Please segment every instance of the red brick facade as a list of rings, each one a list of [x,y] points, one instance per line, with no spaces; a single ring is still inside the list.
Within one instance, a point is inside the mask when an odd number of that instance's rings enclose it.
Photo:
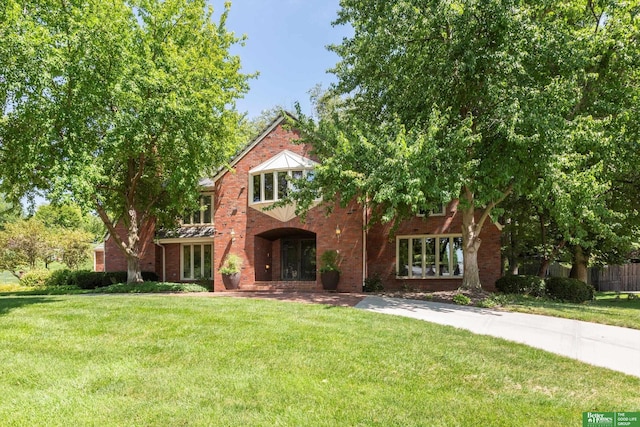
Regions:
[[[394,289],[413,288],[423,290],[453,290],[459,288],[462,282],[462,277],[416,279],[396,278],[396,236],[433,235],[441,235],[462,234],[462,215],[456,211],[457,201],[453,201],[446,207],[444,216],[416,217],[400,224],[394,234],[391,234],[392,224],[377,224],[371,227],[367,235],[367,244],[368,276],[379,275],[386,289]],[[501,276],[500,249],[500,232],[494,224],[489,222],[484,225],[480,235],[482,241],[478,256],[480,279],[484,289],[494,290],[495,281]]]
[[[271,129],[239,156],[231,171],[222,172],[214,181],[213,216],[215,235],[207,238],[189,239],[159,239],[157,246],[150,242],[141,262],[142,271],[155,271],[162,281],[181,282],[181,244],[204,243],[213,245],[213,291],[225,290],[219,269],[228,253],[235,253],[243,259],[240,289],[279,289],[322,290],[319,272],[313,281],[308,276],[301,280],[295,276],[303,273],[302,268],[288,268],[283,259],[306,245],[308,260],[314,243],[316,269],[323,251],[334,249],[340,253],[342,271],[338,291],[347,292],[361,291],[364,277],[378,275],[387,289],[406,287],[439,290],[460,287],[461,278],[425,279],[402,279],[396,277],[396,236],[434,234],[461,234],[461,215],[456,213],[456,201],[449,205],[444,216],[418,217],[400,224],[395,235],[390,237],[391,225],[376,225],[364,232],[366,217],[362,207],[353,202],[345,208],[336,207],[328,217],[321,206],[311,209],[303,223],[297,217],[283,222],[250,206],[250,170],[268,161],[286,150],[308,159],[313,159],[308,146],[291,144],[291,140],[297,138],[296,132],[285,130],[277,120]],[[481,280],[485,288],[492,289],[496,279],[500,276],[500,233],[494,225],[486,224],[481,234],[482,242],[479,258]],[[126,270],[126,262],[123,254],[115,245],[112,238],[105,243],[105,266],[107,271]]]

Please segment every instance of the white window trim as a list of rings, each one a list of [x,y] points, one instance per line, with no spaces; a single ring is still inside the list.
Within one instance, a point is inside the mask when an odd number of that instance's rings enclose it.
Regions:
[[[278,181],[277,177],[279,173],[286,173],[288,177],[288,191],[296,191],[291,180],[293,176],[293,172],[301,171],[305,180],[310,172],[313,172],[314,168],[294,168],[292,169],[284,169],[266,170],[251,174],[249,174],[249,182],[248,201],[249,205],[263,205],[275,203],[280,200]],[[273,181],[274,187],[273,186],[274,198],[269,200],[264,200],[265,188],[265,174],[273,174]],[[260,176],[260,201],[254,201],[254,176]]]
[[[457,275],[453,275],[454,267],[453,261],[454,247],[451,238],[462,238],[462,233],[455,233],[451,234],[433,234],[411,235],[396,236],[396,279],[427,279],[431,280],[436,279],[442,280],[455,279],[461,279],[463,274]],[[440,254],[439,247],[441,238],[450,238],[449,256],[449,268],[450,274],[446,276],[439,275],[439,270],[434,276],[426,275],[426,260],[423,255],[421,264],[422,275],[418,276],[413,276],[411,259],[413,254],[413,239],[422,239],[422,253],[425,254],[425,238],[434,238],[436,243],[435,254],[435,265],[440,266]],[[400,240],[408,240],[408,251],[407,255],[409,264],[407,270],[408,275],[404,276],[400,276],[400,248],[399,244]]]
[[[435,217],[441,216],[445,216],[446,212],[447,205],[442,203],[440,211],[437,212],[431,211],[428,212],[428,216],[430,217],[434,216]],[[427,214],[419,212],[419,213],[415,215],[419,217],[423,217],[427,216]]]
[[[195,211],[190,213],[191,223],[184,223],[183,218],[181,218],[180,222],[181,226],[186,227],[208,226],[213,225],[214,221],[214,214],[213,210],[214,204],[214,192],[207,192],[205,193],[201,193],[199,197],[199,201],[201,213],[201,222],[197,223],[196,224],[193,220],[194,215]],[[206,196],[211,196],[211,222],[203,222],[204,215],[204,211],[207,209],[203,209],[204,206],[203,201]]]
[[[209,241],[199,241],[184,243],[180,244],[180,276],[181,280],[186,281],[196,281],[200,278],[186,277],[184,275],[184,246],[191,246],[190,254],[191,261],[190,264],[190,271],[192,275],[194,271],[194,264],[193,247],[197,245],[201,247],[201,265],[204,270],[204,245],[211,245],[211,276],[203,279],[212,280],[213,278],[213,243],[210,239]]]

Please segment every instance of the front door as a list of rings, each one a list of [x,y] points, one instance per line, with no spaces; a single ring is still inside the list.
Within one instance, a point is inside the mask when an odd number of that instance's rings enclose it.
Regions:
[[[315,239],[283,239],[281,244],[282,252],[281,280],[296,281],[316,281],[316,244]]]

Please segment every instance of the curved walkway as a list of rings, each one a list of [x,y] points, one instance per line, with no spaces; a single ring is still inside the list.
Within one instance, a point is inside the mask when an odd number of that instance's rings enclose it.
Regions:
[[[537,315],[499,311],[431,302],[375,296],[367,296],[354,307],[381,313],[403,316],[464,329],[480,334],[493,336],[528,345],[594,365],[607,368],[635,376],[640,378],[640,330],[598,324],[580,321]]]

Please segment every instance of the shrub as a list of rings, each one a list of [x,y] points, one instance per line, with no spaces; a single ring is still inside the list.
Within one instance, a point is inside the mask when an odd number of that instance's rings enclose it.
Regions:
[[[96,292],[101,293],[152,293],[175,292],[205,292],[209,291],[205,288],[196,284],[190,283],[173,283],[165,282],[145,281],[145,282],[133,284],[120,283],[97,289]]]
[[[471,299],[467,296],[463,294],[456,294],[453,298],[454,303],[460,305],[468,305],[471,303]]]
[[[518,294],[529,295],[537,297],[541,297],[545,295],[546,288],[544,279],[537,276],[529,275],[507,275],[498,279],[495,284],[497,290],[506,294]]]
[[[126,282],[127,272],[97,272],[86,270],[71,271],[66,269],[54,271],[44,285],[48,288],[58,288],[62,287],[77,288],[87,290],[93,290],[102,287],[109,286],[113,284]],[[157,274],[153,272],[142,272],[143,281],[152,281],[154,282],[158,280]]]
[[[81,289],[92,290],[102,286],[104,273],[102,272],[95,272],[87,270],[79,270],[70,273],[70,285],[75,286]]]
[[[595,292],[593,286],[587,284],[577,279],[558,277],[552,277],[547,279],[546,284],[546,291],[550,297],[563,301],[578,303],[593,300]]]
[[[23,286],[33,288],[44,288],[47,280],[51,276],[51,271],[44,269],[42,270],[35,270],[25,273],[20,279],[20,284]]]
[[[58,288],[67,287],[71,286],[71,277],[73,272],[67,269],[61,269],[52,272],[48,278],[45,283],[45,288]]]
[[[375,274],[369,277],[364,280],[363,289],[364,292],[378,292],[384,289],[381,278],[378,274]]]

